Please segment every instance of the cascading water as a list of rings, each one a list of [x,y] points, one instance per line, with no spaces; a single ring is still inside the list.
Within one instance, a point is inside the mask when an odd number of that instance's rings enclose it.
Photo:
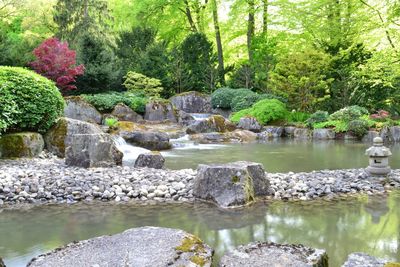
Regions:
[[[134,165],[136,160],[140,154],[142,154],[150,152],[151,151],[144,148],[133,146],[127,143],[122,137],[118,136],[113,136],[113,140],[118,149],[122,152],[123,152],[123,165],[128,166],[132,166]]]
[[[211,115],[212,117],[212,114],[206,113],[190,113],[191,116],[197,121],[199,121],[204,120],[210,117]]]

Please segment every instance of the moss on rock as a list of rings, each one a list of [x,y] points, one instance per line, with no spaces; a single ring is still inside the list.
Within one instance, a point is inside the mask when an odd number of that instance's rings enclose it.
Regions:
[[[27,132],[18,133],[8,134],[1,136],[0,141],[0,158],[9,158],[30,157],[34,157],[40,154],[43,150],[44,146],[44,142],[43,138],[39,133]]]

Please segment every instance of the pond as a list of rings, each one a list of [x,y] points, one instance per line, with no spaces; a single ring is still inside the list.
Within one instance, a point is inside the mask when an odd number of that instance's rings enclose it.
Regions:
[[[163,154],[166,158],[166,167],[172,169],[192,168],[196,169],[199,164],[224,163],[242,160],[257,162],[262,163],[268,172],[287,172],[291,171],[295,172],[330,169],[365,168],[368,164],[368,159],[365,155],[365,150],[372,144],[359,142],[345,141],[301,141],[290,139],[278,139],[265,142],[245,144],[203,144],[197,145],[185,139],[173,140],[175,148],[169,151],[163,152]],[[400,144],[389,145],[393,155],[390,159],[390,164],[392,168],[400,168]]]
[[[329,202],[325,201],[317,201],[289,203],[285,202],[259,203],[248,208],[232,211],[223,211],[210,204],[198,203],[194,204],[162,204],[142,206],[127,204],[77,204],[69,206],[39,206],[29,209],[3,210],[0,214],[0,253],[8,267],[23,266],[34,256],[75,240],[82,240],[101,235],[114,234],[130,228],[144,226],[158,226],[182,229],[197,235],[216,250],[215,258],[217,261],[227,249],[254,241],[271,241],[281,243],[300,243],[313,247],[326,249],[330,258],[330,266],[334,267],[341,266],[349,253],[360,251],[379,257],[386,257],[400,262],[400,192],[396,191],[387,196],[361,197]]]

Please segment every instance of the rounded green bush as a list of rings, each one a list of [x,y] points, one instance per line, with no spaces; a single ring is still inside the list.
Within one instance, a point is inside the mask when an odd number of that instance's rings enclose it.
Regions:
[[[213,108],[230,109],[231,109],[232,105],[232,101],[235,97],[240,96],[242,97],[246,95],[254,94],[255,93],[248,89],[239,89],[225,88],[221,88],[214,91],[214,92],[211,96],[211,103]]]
[[[21,131],[25,130],[43,132],[47,130],[54,124],[55,120],[63,114],[64,106],[64,101],[58,89],[53,82],[29,70],[17,67],[0,67],[0,83],[1,101],[10,103],[5,109],[2,104],[1,111],[6,110],[6,115],[1,114],[2,126],[7,120],[5,131]]]
[[[81,95],[84,99],[86,101],[92,105],[98,110],[101,112],[111,112],[117,104],[122,103],[128,106],[132,105],[131,104],[131,101],[125,94],[117,92],[107,92],[109,93],[104,93],[89,95]]]
[[[355,120],[360,118],[361,116],[365,115],[369,115],[369,113],[367,109],[366,108],[355,105],[351,106],[349,106],[341,109],[337,111],[330,115],[330,120],[349,121]]]
[[[329,113],[326,111],[324,111],[318,110],[309,117],[306,122],[308,126],[313,126],[314,124],[328,121],[329,117]]]
[[[134,110],[134,111],[138,113],[143,114],[145,113],[145,108],[148,101],[148,99],[144,97],[135,96],[130,99],[131,101],[130,108]]]
[[[282,102],[284,102],[284,99],[278,96],[271,94],[260,94],[253,92],[249,90],[245,90],[248,92],[242,92],[238,94],[232,99],[231,104],[231,108],[234,112],[249,108],[254,104],[261,100],[266,99],[277,99],[281,101]]]
[[[350,121],[348,125],[348,130],[352,132],[356,137],[360,139],[367,133],[369,129],[369,125],[368,121],[360,119],[355,120],[351,121]]]
[[[17,105],[13,99],[11,93],[2,86],[0,88],[0,134],[9,128],[14,124],[15,124],[15,116],[19,113]]]

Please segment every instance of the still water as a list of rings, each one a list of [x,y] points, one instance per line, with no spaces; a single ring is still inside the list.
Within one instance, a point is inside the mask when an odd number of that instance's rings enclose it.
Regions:
[[[268,203],[259,203],[245,209],[230,211],[223,211],[209,204],[161,204],[146,206],[140,206],[129,204],[78,204],[67,206],[40,206],[29,209],[3,210],[0,214],[0,256],[4,258],[7,266],[25,266],[29,259],[39,254],[75,240],[82,240],[101,235],[114,234],[133,227],[148,226],[158,226],[182,229],[197,235],[216,250],[215,261],[228,249],[257,240],[284,243],[301,243],[313,247],[326,249],[330,258],[330,266],[340,266],[345,260],[348,254],[359,251],[393,260],[400,261],[400,192],[393,192],[389,196],[361,197],[331,202],[314,201],[299,203],[276,202]]]
[[[163,152],[163,154],[166,158],[166,166],[171,169],[193,168],[197,168],[198,164],[223,163],[242,160],[257,162],[262,163],[268,172],[310,171],[314,170],[329,169],[362,168],[366,167],[368,163],[368,159],[365,155],[365,150],[372,144],[358,142],[344,141],[298,141],[291,139],[279,139],[262,143],[240,144],[229,144],[225,145],[213,144],[203,144],[197,145],[184,139],[173,141],[175,148],[169,151]],[[400,144],[388,145],[392,151],[393,155],[390,159],[390,164],[392,168],[400,168]]]

